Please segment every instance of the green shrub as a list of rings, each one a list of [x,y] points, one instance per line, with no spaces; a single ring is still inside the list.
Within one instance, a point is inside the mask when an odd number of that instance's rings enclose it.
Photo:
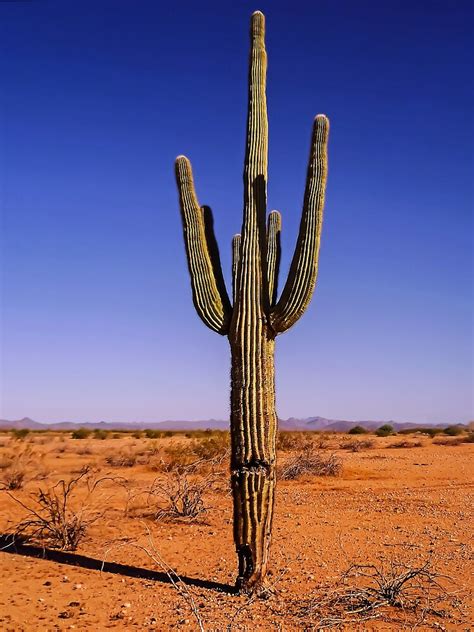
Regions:
[[[107,439],[108,435],[108,432],[102,429],[94,429],[93,435],[94,433],[94,439],[103,440]]]
[[[84,428],[79,428],[79,429],[72,432],[72,438],[75,439],[84,439],[88,438],[91,434],[91,430]]]
[[[360,425],[356,425],[348,431],[348,434],[352,435],[365,434],[368,432],[364,427]]]
[[[431,428],[421,428],[420,431],[421,433],[426,434],[432,438],[436,436],[442,432],[443,431],[439,428],[433,428],[429,427]]]
[[[457,425],[453,425],[446,427],[443,431],[445,435],[452,436],[457,436],[462,435],[464,431],[462,427]]]
[[[151,429],[145,429],[144,433],[146,438],[151,439],[155,439],[160,438],[162,437],[162,433],[160,431]]]
[[[23,429],[15,429],[11,430],[13,438],[17,440],[23,440],[30,432],[30,430],[26,428],[21,428]]]
[[[389,424],[384,424],[378,428],[375,433],[376,435],[380,437],[384,437],[392,435],[394,432],[394,427]]]

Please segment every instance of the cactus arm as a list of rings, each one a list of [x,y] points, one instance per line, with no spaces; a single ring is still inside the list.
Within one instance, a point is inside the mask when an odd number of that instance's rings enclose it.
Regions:
[[[276,302],[278,287],[278,278],[281,253],[280,232],[281,234],[281,214],[277,211],[272,211],[269,215],[267,229],[267,263],[268,287],[270,306],[273,306]]]
[[[310,301],[315,287],[318,268],[318,260],[323,213],[326,180],[327,176],[327,143],[329,128],[329,121],[325,115],[318,115],[314,122],[310,156],[308,168],[303,210],[297,242],[288,277],[280,299],[272,311],[271,316],[271,323],[275,332],[280,333],[286,331],[302,316]]]
[[[193,295],[193,301],[198,315],[209,328],[223,335],[227,334],[231,313],[230,303],[225,288],[216,244],[213,232],[211,211],[208,207],[200,208],[195,192],[191,166],[187,158],[180,155],[176,160],[176,175],[179,192],[184,237]]]
[[[240,258],[241,238],[241,234],[235,234],[232,240],[232,276],[233,298],[233,302],[235,303],[238,284],[238,273]]]

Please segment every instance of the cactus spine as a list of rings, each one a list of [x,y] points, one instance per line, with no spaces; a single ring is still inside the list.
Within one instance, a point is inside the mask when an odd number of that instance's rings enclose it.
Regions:
[[[191,166],[187,158],[179,156],[176,161],[176,175],[180,198],[184,235],[195,308],[205,324],[218,333],[228,336],[231,352],[231,476],[234,507],[234,537],[239,563],[237,587],[249,593],[261,586],[266,574],[274,503],[277,419],[275,410],[274,343],[276,335],[289,329],[303,314],[312,296],[316,281],[327,169],[327,145],[329,122],[324,115],[315,116],[303,208],[298,238],[287,281],[278,301],[277,292],[280,252],[281,216],[273,210],[266,219],[268,136],[268,126],[266,102],[266,84],[265,17],[258,10],[251,17],[247,137],[244,171],[244,214],[241,234],[234,236],[232,243],[232,304],[228,297],[223,278],[210,209],[199,205],[194,188]]]

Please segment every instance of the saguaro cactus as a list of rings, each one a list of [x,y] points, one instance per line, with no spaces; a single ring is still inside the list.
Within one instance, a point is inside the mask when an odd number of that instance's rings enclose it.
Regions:
[[[310,301],[316,282],[327,167],[327,142],[330,121],[323,115],[317,115],[314,121],[303,209],[298,238],[287,281],[278,301],[277,288],[280,257],[281,218],[279,211],[272,211],[266,220],[268,129],[266,102],[266,81],[265,18],[258,10],[251,17],[247,134],[244,174],[244,209],[242,231],[233,238],[233,299],[231,303],[226,291],[215,238],[211,210],[207,207],[200,207],[195,192],[190,161],[182,155],[176,159],[176,174],[182,214],[184,236],[195,308],[206,325],[217,333],[228,336],[231,352],[231,478],[234,508],[234,536],[239,562],[237,588],[250,593],[262,584],[267,569],[275,491],[276,440],[277,420],[275,409],[274,363],[274,343],[276,335],[290,328],[302,315]]]

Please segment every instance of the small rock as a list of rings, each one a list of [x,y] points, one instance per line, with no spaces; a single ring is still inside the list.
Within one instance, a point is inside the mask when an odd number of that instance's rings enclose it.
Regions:
[[[73,585],[73,589],[76,590],[82,589],[83,585],[79,583]]]
[[[68,576],[66,575],[64,575],[62,579],[62,582],[67,583],[70,581]]]
[[[71,618],[72,614],[68,611],[63,611],[58,614],[58,618],[65,619]]]
[[[69,607],[78,607],[80,606],[80,602],[76,601],[72,601],[69,603]]]
[[[131,607],[131,603],[130,602],[127,602],[123,603],[121,607],[124,608],[129,608]]]
[[[51,581],[47,581],[42,585],[47,586],[51,586],[52,584],[52,582]]]
[[[111,621],[112,620],[115,620],[124,619],[125,616],[121,611],[110,616]]]

